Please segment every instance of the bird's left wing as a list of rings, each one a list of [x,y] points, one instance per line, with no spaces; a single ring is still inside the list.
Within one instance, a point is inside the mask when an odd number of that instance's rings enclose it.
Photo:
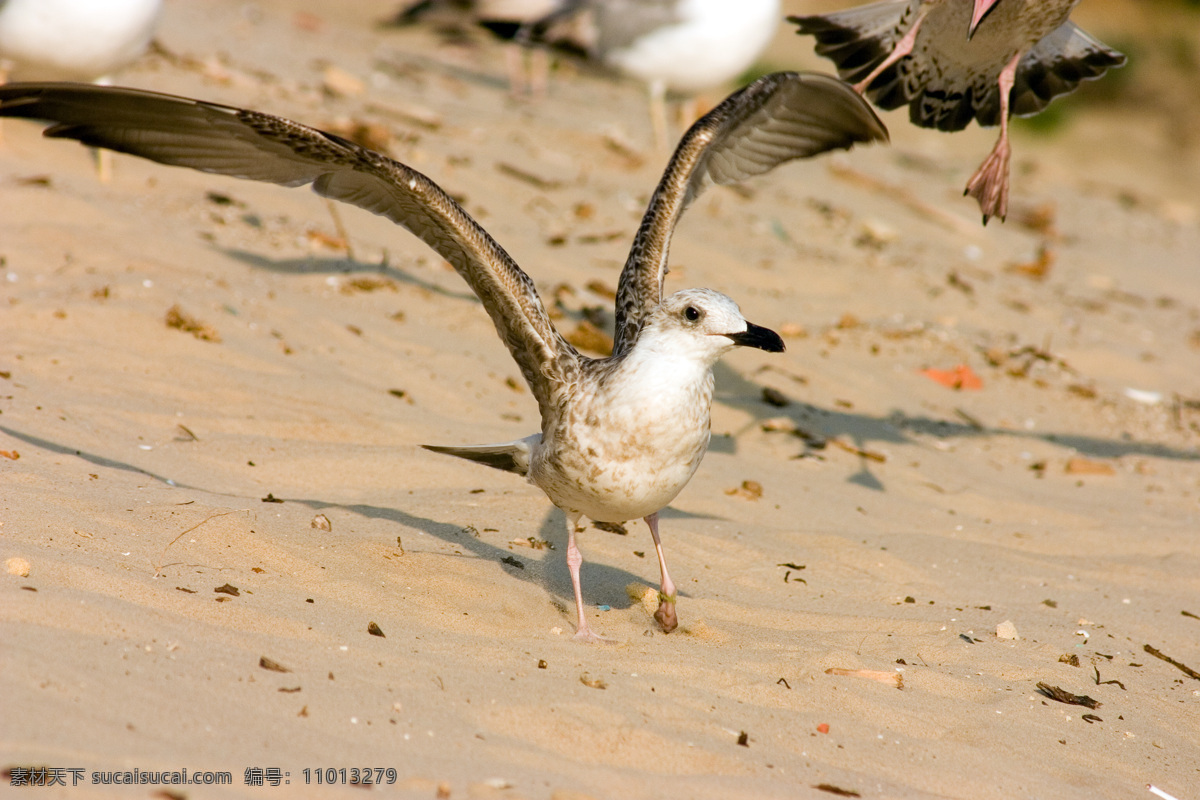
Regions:
[[[1020,61],[1011,95],[1011,111],[1016,116],[1028,116],[1040,112],[1055,97],[1075,91],[1081,81],[1099,79],[1108,69],[1123,66],[1126,60],[1125,55],[1101,43],[1069,20],[1038,42]]]
[[[684,133],[650,201],[620,277],[617,294],[614,355],[631,349],[649,311],[661,301],[671,235],[687,206],[711,184],[733,184],[764,173],[790,160],[811,156],[833,149],[848,149],[856,143],[888,140],[887,130],[866,101],[842,81],[825,74],[782,72],[765,76],[727,98]]]
[[[310,184],[318,194],[385,216],[410,231],[452,264],[479,297],[544,412],[555,404],[553,384],[572,379],[580,356],[554,329],[529,277],[465,211],[430,179],[405,165],[332,134],[260,112],[132,89],[65,83],[0,85],[0,115],[51,121],[45,136],[71,139],[171,165],[292,187]]]

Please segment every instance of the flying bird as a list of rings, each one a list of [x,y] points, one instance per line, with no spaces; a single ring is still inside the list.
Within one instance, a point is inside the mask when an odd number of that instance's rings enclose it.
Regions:
[[[676,590],[665,566],[657,516],[690,481],[709,445],[714,362],[738,345],[779,353],[785,346],[777,333],[746,321],[733,299],[710,289],[687,289],[663,296],[671,236],[684,210],[710,185],[735,183],[791,160],[887,138],[886,129],[863,98],[833,76],[775,72],[728,97],[684,134],[650,201],[619,279],[616,301],[614,352],[598,360],[581,355],[556,331],[529,277],[469,214],[429,178],[407,166],[332,134],[256,111],[132,89],[70,84],[10,84],[0,88],[0,115],[50,121],[45,136],[71,139],[169,164],[291,187],[311,185],[315,192],[389,218],[418,237],[454,266],[479,298],[531,390],[540,410],[541,431],[514,442],[477,446],[435,446],[428,448],[522,475],[543,490],[568,521],[567,559],[577,612],[577,640],[601,641],[589,626],[582,597],[576,527],[582,515],[605,523],[644,518],[653,537],[661,573],[660,603],[655,616],[664,632],[677,627]]]
[[[964,193],[978,200],[985,225],[992,215],[1004,219],[1007,213],[1011,151],[1008,132],[1009,116],[1032,116],[1043,110],[1055,97],[1072,92],[1082,81],[1100,78],[1109,68],[1123,66],[1126,57],[1088,35],[1068,19],[1079,0],[889,0],[826,15],[789,17],[800,33],[816,36],[816,54],[832,59],[841,76],[880,107],[890,110],[907,104],[913,124],[945,131],[963,130],[973,118],[985,126],[1000,125],[1000,134],[993,149],[968,182]]]

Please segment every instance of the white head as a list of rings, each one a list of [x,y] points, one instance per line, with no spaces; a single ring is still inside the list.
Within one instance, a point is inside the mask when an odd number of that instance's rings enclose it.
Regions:
[[[693,358],[709,365],[735,346],[748,346],[771,352],[781,352],[785,349],[782,339],[773,331],[746,321],[736,303],[727,296],[710,289],[696,288],[681,291],[668,296],[651,314],[638,340],[638,348],[666,348],[674,355]]]

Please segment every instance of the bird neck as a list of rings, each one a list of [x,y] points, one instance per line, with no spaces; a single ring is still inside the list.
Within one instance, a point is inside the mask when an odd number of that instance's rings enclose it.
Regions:
[[[643,395],[655,398],[664,403],[671,402],[670,398],[685,397],[692,403],[698,397],[711,399],[713,385],[712,366],[715,359],[705,352],[691,352],[665,342],[657,341],[656,337],[645,337],[617,363],[612,380],[612,385],[627,396]]]

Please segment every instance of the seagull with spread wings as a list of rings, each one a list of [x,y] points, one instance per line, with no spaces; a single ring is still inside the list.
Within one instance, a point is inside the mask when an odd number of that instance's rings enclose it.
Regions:
[[[819,74],[776,73],[762,78],[728,98],[685,133],[649,203],[618,283],[614,353],[598,360],[581,355],[555,330],[530,278],[469,214],[429,178],[405,165],[332,134],[260,112],[131,89],[70,84],[11,84],[0,88],[0,115],[51,121],[45,135],[140,156],[161,163],[293,187],[310,184],[318,194],[385,216],[410,231],[452,264],[478,296],[532,391],[541,415],[541,431],[523,439],[498,445],[429,448],[525,476],[565,513],[568,523],[567,557],[577,612],[577,640],[600,641],[587,622],[582,598],[576,524],[582,516],[609,523],[644,518],[653,536],[661,572],[660,604],[655,616],[664,631],[676,628],[676,590],[666,568],[658,531],[658,514],[688,483],[708,448],[714,362],[737,345],[779,352],[785,348],[777,333],[747,322],[732,299],[711,289],[688,289],[663,296],[670,238],[682,213],[709,185],[735,183],[797,158],[887,138],[886,130],[865,101],[840,80]]]

